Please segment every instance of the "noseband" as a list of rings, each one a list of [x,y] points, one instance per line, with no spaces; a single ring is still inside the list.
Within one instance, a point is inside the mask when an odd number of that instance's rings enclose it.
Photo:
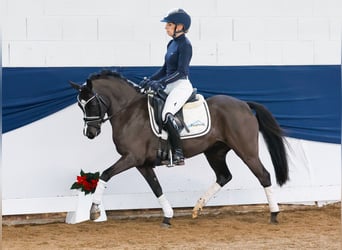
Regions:
[[[109,116],[106,118],[104,118],[105,115],[109,107],[109,106],[105,101],[102,96],[101,96],[96,93],[94,93],[94,94],[89,100],[85,101],[80,99],[79,95],[77,96],[78,104],[82,110],[84,115],[83,119],[87,125],[93,125],[93,126],[102,124],[103,123],[110,119],[113,116]],[[96,101],[96,104],[98,108],[99,114],[100,115],[94,116],[87,116],[86,110],[86,106],[92,101]]]

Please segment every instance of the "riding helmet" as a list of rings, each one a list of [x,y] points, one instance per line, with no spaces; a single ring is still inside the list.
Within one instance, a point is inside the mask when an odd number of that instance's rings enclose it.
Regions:
[[[184,26],[183,31],[186,32],[187,32],[190,27],[191,23],[191,17],[182,9],[175,9],[177,10],[173,10],[168,13],[167,16],[162,19],[161,22],[167,22],[176,24],[181,24]]]

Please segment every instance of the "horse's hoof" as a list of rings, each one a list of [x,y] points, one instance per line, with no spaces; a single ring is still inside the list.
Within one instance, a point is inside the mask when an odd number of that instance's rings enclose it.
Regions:
[[[101,214],[101,212],[98,204],[92,203],[92,205],[90,211],[90,218],[91,220],[95,220],[99,218]]]
[[[162,222],[160,226],[163,228],[170,228],[171,227],[171,223],[170,222],[171,218],[165,217],[164,217]]]
[[[192,217],[193,219],[197,218],[200,213],[202,210],[202,208],[196,208],[198,209],[194,208],[192,213]]]
[[[270,221],[271,224],[275,224],[274,225],[279,223],[277,219],[277,214],[278,216],[279,212],[271,212],[271,216]]]
[[[198,210],[193,210],[192,215],[193,220],[194,219],[198,217]]]

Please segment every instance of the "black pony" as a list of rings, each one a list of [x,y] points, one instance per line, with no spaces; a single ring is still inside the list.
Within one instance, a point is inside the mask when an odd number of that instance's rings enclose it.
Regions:
[[[197,217],[198,213],[206,204],[212,196],[231,180],[232,176],[225,161],[227,153],[232,150],[242,159],[259,181],[264,188],[271,212],[271,223],[277,223],[278,205],[272,194],[270,175],[261,162],[258,153],[258,135],[259,129],[265,140],[274,166],[277,182],[281,187],[288,179],[288,166],[282,131],[271,113],[263,105],[253,102],[245,102],[229,96],[217,95],[206,99],[210,111],[211,121],[211,130],[203,136],[182,141],[184,154],[187,159],[203,152],[216,175],[216,181],[198,201],[193,210],[193,218]],[[121,158],[101,174],[100,179],[103,185],[115,175],[133,167],[137,168],[147,181],[162,207],[164,214],[163,224],[170,225],[170,220],[173,216],[173,211],[162,190],[154,171],[159,143],[159,139],[152,133],[147,106],[147,96],[140,93],[139,86],[129,81],[115,72],[103,71],[98,74],[93,74],[82,86],[71,82],[72,87],[78,90],[78,103],[84,113],[84,135],[91,139],[99,135],[102,123],[109,119],[112,127],[112,139]],[[91,209],[91,219],[97,219],[100,215],[99,202],[94,202]],[[95,194],[102,195],[104,187],[98,187]]]

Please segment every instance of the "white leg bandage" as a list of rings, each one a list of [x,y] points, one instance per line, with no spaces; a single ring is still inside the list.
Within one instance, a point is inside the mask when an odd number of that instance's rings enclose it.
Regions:
[[[194,207],[198,207],[200,208],[204,207],[207,203],[221,188],[221,187],[218,183],[214,183],[206,192],[197,202],[196,206]]]
[[[272,188],[271,186],[264,188],[267,199],[269,204],[270,212],[279,212],[279,208],[275,198],[274,197],[273,193]]]
[[[164,215],[164,217],[171,218],[173,217],[173,210],[170,204],[164,195],[164,194],[159,197],[158,198],[160,204],[162,208]]]
[[[100,204],[102,200],[102,196],[106,187],[107,182],[104,181],[100,179],[97,184],[96,190],[95,191],[93,195],[93,203],[100,205],[98,204]]]

